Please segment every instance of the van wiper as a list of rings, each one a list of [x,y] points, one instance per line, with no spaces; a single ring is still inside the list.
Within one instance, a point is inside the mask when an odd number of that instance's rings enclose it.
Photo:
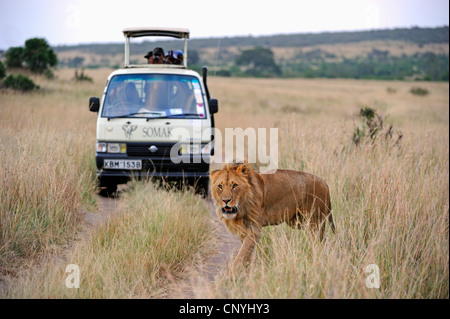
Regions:
[[[185,113],[181,114],[172,114],[167,116],[168,118],[177,117],[195,116],[197,116],[198,118],[199,114],[197,113]]]
[[[110,119],[121,118],[126,118],[131,116],[140,115],[156,115],[158,116],[144,117],[148,121],[152,119],[171,118],[185,117],[188,116],[194,116],[198,117],[200,115],[197,113],[190,113],[178,114],[164,115],[160,112],[153,112],[150,111],[146,112],[137,112],[124,115],[112,116],[108,116],[108,122]],[[140,117],[136,117],[134,118],[138,118]]]
[[[136,112],[128,114],[115,116],[109,116],[108,118],[108,122],[110,119],[121,118],[126,118],[131,116],[140,115],[157,115],[159,116],[148,117],[144,117],[148,120],[154,118],[162,118],[166,116],[160,113],[162,112],[155,112],[147,111],[145,112]]]

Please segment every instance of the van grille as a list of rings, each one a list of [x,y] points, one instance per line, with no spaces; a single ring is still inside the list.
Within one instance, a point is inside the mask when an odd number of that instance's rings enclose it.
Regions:
[[[171,149],[175,143],[149,143],[129,142],[127,145],[127,155],[130,157],[134,157],[142,159],[142,165],[144,171],[164,173],[165,172],[205,172],[209,171],[209,164],[203,160],[199,163],[192,161],[189,163],[176,163],[172,162],[170,154]],[[149,151],[151,146],[156,146],[157,150],[154,152]]]
[[[127,153],[129,156],[146,157],[150,156],[153,157],[166,157],[170,158],[170,150],[174,144],[170,143],[127,143]],[[154,146],[158,149],[154,152],[151,152],[149,148]]]

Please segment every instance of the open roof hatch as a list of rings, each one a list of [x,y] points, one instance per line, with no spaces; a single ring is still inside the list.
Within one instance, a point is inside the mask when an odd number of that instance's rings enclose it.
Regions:
[[[130,38],[148,36],[171,37],[179,39],[184,39],[184,52],[183,65],[181,66],[177,65],[176,67],[187,67],[187,41],[189,38],[189,30],[184,28],[168,28],[146,27],[132,27],[123,29],[123,33],[125,37],[125,48],[124,67],[137,67],[148,66],[147,64],[137,65],[130,65],[129,61],[130,51]],[[174,67],[174,65],[163,65],[169,67]]]

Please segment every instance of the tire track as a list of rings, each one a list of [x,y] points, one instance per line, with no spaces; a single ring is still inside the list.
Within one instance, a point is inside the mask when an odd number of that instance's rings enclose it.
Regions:
[[[213,203],[210,197],[204,199],[204,205],[209,212],[213,228],[211,239],[207,245],[212,246],[213,253],[207,256],[196,255],[192,264],[185,269],[183,279],[169,277],[170,284],[165,297],[169,299],[177,299],[214,298],[214,290],[215,278],[223,271],[227,269],[227,265],[232,262],[240,247],[241,243],[237,238],[229,233],[224,224],[216,215]],[[119,189],[118,196],[109,198],[98,196],[97,212],[87,212],[85,216],[85,223],[87,226],[84,232],[83,237],[102,225],[109,219],[119,215],[120,211],[119,208],[121,204],[120,193],[125,186]]]
[[[239,240],[228,232],[223,222],[218,219],[211,198],[205,199],[205,205],[211,213],[213,228],[213,234],[210,245],[214,245],[214,253],[206,258],[201,259],[192,266],[186,269],[185,279],[180,281],[174,280],[171,288],[171,292],[167,295],[167,299],[200,299],[215,298],[214,293],[215,278],[223,271],[227,269],[227,265],[232,262],[239,249],[241,244]]]

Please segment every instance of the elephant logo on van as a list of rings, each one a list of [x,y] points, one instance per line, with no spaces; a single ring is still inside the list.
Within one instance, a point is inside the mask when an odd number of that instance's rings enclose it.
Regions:
[[[122,128],[125,133],[126,138],[131,139],[132,135],[132,132],[136,130],[137,129],[137,125],[131,125],[131,123],[127,123],[122,126]]]

